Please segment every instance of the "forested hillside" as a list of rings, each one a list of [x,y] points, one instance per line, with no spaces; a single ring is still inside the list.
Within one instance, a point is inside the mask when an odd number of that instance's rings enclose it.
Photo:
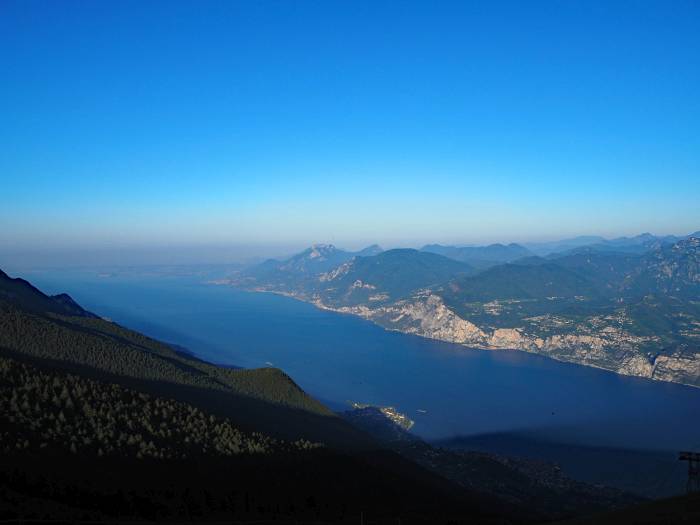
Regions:
[[[71,374],[42,370],[9,358],[0,358],[0,412],[4,422],[0,435],[0,447],[5,455],[15,451],[37,451],[43,449],[66,449],[75,454],[109,455],[120,457],[171,459],[182,459],[204,455],[227,456],[242,454],[259,454],[315,448],[322,445],[303,440],[287,443],[258,433],[246,434],[241,432],[228,420],[208,414],[193,406],[166,398],[155,397],[148,394]]]
[[[442,523],[461,516],[475,517],[477,523],[491,523],[494,512],[483,503],[391,454],[381,451],[347,454],[304,440],[286,441],[257,432],[243,432],[229,419],[220,417],[189,404],[38,365],[32,365],[9,358],[0,359],[0,519],[43,520],[95,520],[110,523],[149,520],[168,521],[317,521],[336,522],[355,521],[361,511],[384,519],[402,515],[408,522],[431,523],[435,515]]]

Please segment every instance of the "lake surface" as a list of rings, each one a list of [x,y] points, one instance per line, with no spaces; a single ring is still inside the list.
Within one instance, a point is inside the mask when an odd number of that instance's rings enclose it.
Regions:
[[[227,287],[203,284],[201,276],[113,275],[100,277],[94,272],[34,272],[19,274],[48,293],[67,292],[84,307],[100,315],[161,340],[182,345],[200,357],[217,363],[251,367],[273,365],[284,369],[303,388],[335,409],[346,409],[348,401],[393,406],[417,422],[413,430],[424,438],[435,439],[499,432],[526,431],[546,439],[596,446],[676,450],[700,446],[700,389],[628,377],[515,351],[483,351],[392,332],[355,317],[319,310],[308,304],[276,295],[244,292]]]

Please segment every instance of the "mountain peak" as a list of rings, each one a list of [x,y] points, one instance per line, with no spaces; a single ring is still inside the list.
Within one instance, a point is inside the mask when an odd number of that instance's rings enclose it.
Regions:
[[[311,249],[314,250],[336,250],[336,248],[333,244],[321,243],[315,243],[311,245]]]
[[[60,305],[68,312],[74,315],[77,315],[85,317],[98,317],[91,313],[87,311],[81,306],[69,295],[65,293],[49,296],[53,301]]]
[[[312,259],[321,258],[325,257],[338,251],[336,247],[332,244],[328,244],[318,243],[311,246],[308,252],[308,257]]]
[[[384,251],[378,244],[373,244],[361,250],[356,253],[357,256],[372,256],[380,254]]]

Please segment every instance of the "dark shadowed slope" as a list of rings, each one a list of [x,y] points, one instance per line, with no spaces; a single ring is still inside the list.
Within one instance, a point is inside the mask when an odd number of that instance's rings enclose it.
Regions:
[[[462,437],[455,437],[434,443],[436,446],[457,451],[477,451],[493,453],[501,456],[540,460],[558,465],[563,473],[577,480],[596,485],[604,484],[616,487],[627,492],[650,498],[668,497],[680,494],[685,488],[686,475],[685,466],[679,463],[676,450],[645,450],[583,445],[570,442],[558,442],[543,438],[532,432],[508,432]]]
[[[343,417],[383,442],[389,448],[424,467],[449,479],[469,490],[481,493],[488,497],[497,497],[518,506],[535,510],[551,519],[573,514],[579,514],[627,506],[642,501],[643,498],[598,484],[594,485],[580,482],[567,477],[555,463],[525,459],[516,459],[502,455],[434,446],[414,436],[399,426],[375,406],[344,412]]]
[[[700,493],[696,493],[642,504],[632,508],[570,520],[560,523],[570,525],[675,525],[700,523]]]
[[[48,296],[23,279],[19,278],[11,278],[0,269],[0,303],[13,304],[25,310],[40,313],[52,313],[71,316],[96,318],[96,316],[80,307],[68,294],[61,294],[53,296]]]
[[[668,244],[672,244],[684,239],[700,236],[700,232],[695,232],[685,236],[665,235],[657,236],[646,232],[635,236],[607,239],[597,236],[584,236],[557,241],[524,244],[524,245],[538,256],[561,255],[566,255],[580,251],[613,252],[639,255]]]
[[[478,523],[490,523],[493,517],[517,513],[515,508],[505,510],[493,500],[477,497],[391,453],[380,450],[344,453],[320,443],[282,440],[258,431],[242,431],[233,419],[216,415],[193,404],[125,386],[0,356],[0,519],[65,519],[191,521],[227,520],[354,521],[361,511],[372,516],[393,519],[400,516],[416,523],[443,523],[468,517]]]

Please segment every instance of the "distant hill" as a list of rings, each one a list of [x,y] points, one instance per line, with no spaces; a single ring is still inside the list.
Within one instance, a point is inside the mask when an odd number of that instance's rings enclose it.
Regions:
[[[451,278],[471,271],[471,266],[435,254],[409,249],[395,249],[383,252],[373,257],[361,257],[355,258],[331,271],[320,276],[318,286],[313,290],[329,304],[339,306],[351,306],[370,302],[379,304],[404,297],[420,289],[439,284]]]
[[[697,301],[700,297],[700,238],[691,237],[671,245],[667,244],[654,251],[645,254],[640,260],[640,264],[627,275],[622,286],[624,293],[638,296],[650,294],[657,294]]]
[[[244,283],[250,287],[302,289],[306,285],[315,281],[318,275],[331,270],[355,257],[373,256],[382,252],[381,248],[377,245],[370,246],[358,252],[351,252],[339,249],[329,244],[316,244],[285,260],[279,260],[271,259],[242,271],[236,277],[237,282]]]
[[[565,255],[551,256],[545,260],[549,264],[553,264],[573,272],[583,277],[595,287],[599,293],[613,296],[619,294],[623,281],[641,262],[640,255],[607,251],[601,251],[585,248]]]
[[[700,231],[685,236],[665,235],[661,236],[645,233],[630,237],[622,237],[611,239],[595,236],[585,236],[559,241],[536,243],[528,243],[524,245],[537,255],[542,256],[553,256],[557,257],[576,253],[580,251],[589,252],[614,252],[640,255],[664,246],[673,244],[681,240],[700,236]]]
[[[542,300],[551,297],[573,297],[577,295],[596,296],[598,292],[597,288],[589,280],[575,272],[555,263],[533,265],[515,264],[500,265],[486,270],[478,274],[451,281],[444,292],[444,296],[467,302],[487,302],[506,299],[517,299],[521,300],[536,299]]]
[[[441,283],[453,277],[473,271],[471,266],[437,254],[410,249],[396,249],[383,251],[377,246],[372,246],[360,252],[347,252],[328,245],[316,245],[282,262],[268,261],[232,278],[232,284],[250,289],[285,293],[309,300],[320,299],[336,306],[352,306],[369,302],[379,304],[405,296],[423,288]]]
[[[366,257],[377,255],[384,251],[379,245],[375,244],[367,247],[361,250],[353,253],[355,256]]]
[[[606,240],[600,236],[579,236],[574,238],[552,241],[534,242],[524,243],[524,246],[536,255],[541,256],[546,256],[551,254],[564,252],[578,248],[600,243]]]
[[[492,244],[487,246],[469,247],[444,246],[437,244],[432,244],[422,247],[420,251],[434,253],[460,261],[465,262],[476,268],[485,268],[502,263],[511,262],[524,257],[532,256],[533,252],[518,244],[512,243],[507,245],[499,244]]]

